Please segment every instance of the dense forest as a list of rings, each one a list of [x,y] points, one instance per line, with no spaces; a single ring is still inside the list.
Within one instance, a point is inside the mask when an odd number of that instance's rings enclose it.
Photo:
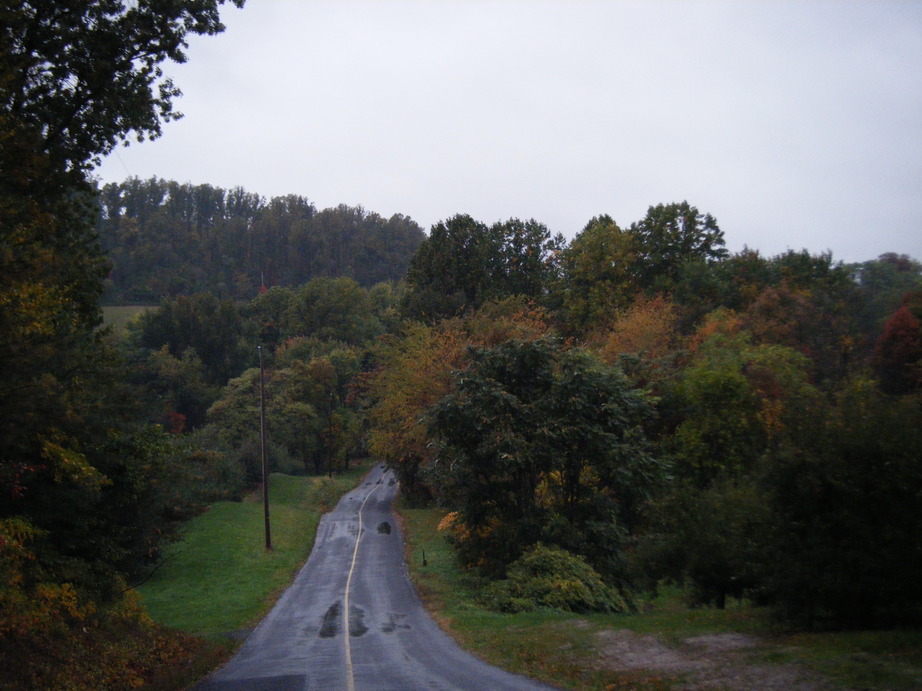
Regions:
[[[99,238],[112,266],[103,299],[106,304],[155,304],[165,297],[208,291],[221,298],[250,299],[261,286],[296,287],[315,277],[350,277],[363,286],[401,279],[411,256],[425,237],[422,229],[409,218],[398,214],[386,219],[362,209],[343,205],[318,212],[308,200],[295,194],[268,200],[239,188],[225,190],[207,185],[191,185],[157,179],[143,180],[132,178],[121,184],[106,184],[100,192]]]
[[[8,13],[4,35],[0,167],[0,663],[12,688],[130,688],[182,654],[187,641],[149,621],[131,588],[150,574],[184,521],[219,499],[238,498],[259,479],[259,347],[264,351],[271,470],[307,474],[335,473],[369,453],[395,469],[407,503],[442,507],[442,528],[463,566],[483,578],[483,602],[501,612],[546,607],[579,611],[631,611],[641,595],[669,582],[681,585],[691,602],[723,608],[731,596],[769,607],[791,627],[866,627],[922,624],[922,501],[922,263],[896,252],[851,265],[801,250],[765,257],[756,248],[730,254],[717,218],[685,201],[659,204],[624,226],[605,214],[592,219],[568,241],[534,219],[487,223],[459,213],[423,232],[405,215],[388,218],[346,206],[318,212],[302,196],[265,200],[244,191],[135,179],[98,189],[91,178],[94,163],[130,134],[157,137],[178,92],[158,81],[160,61],[182,61],[186,34],[217,34],[219,2],[170,3],[168,21],[145,5],[118,2],[66,8],[50,0]],[[120,332],[102,324],[102,302],[153,304]]]

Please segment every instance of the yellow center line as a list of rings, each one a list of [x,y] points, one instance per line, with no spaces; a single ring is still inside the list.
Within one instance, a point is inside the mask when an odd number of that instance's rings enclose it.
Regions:
[[[362,513],[369,498],[380,485],[384,475],[383,473],[381,478],[365,497],[359,510],[359,523],[352,560],[345,588],[343,615],[347,676],[347,687],[348,691],[355,691],[353,667],[351,653],[351,647],[349,625],[349,599],[352,577],[357,562],[358,550],[363,528],[363,520]]]

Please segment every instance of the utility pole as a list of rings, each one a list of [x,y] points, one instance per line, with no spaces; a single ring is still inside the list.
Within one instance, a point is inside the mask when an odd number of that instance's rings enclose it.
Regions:
[[[333,393],[332,390],[329,394],[328,409],[328,461],[327,465],[328,477],[332,478],[333,443],[332,430],[332,415]]]
[[[265,548],[267,551],[272,550],[270,528],[269,498],[268,485],[268,467],[266,433],[265,396],[264,375],[262,351],[262,345],[258,346],[259,358],[260,380],[260,420],[261,442],[262,478],[263,490],[264,515],[265,533]]]

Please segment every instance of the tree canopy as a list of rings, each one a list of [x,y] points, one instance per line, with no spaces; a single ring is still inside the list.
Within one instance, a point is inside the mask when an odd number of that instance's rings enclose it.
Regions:
[[[459,214],[433,226],[429,235],[412,258],[406,274],[408,289],[404,301],[404,313],[411,318],[432,321],[473,311],[489,301],[517,295],[542,299],[557,271],[557,256],[564,243],[561,235],[553,236],[544,225],[532,220],[511,219],[488,226],[468,215]]]
[[[110,183],[100,191],[100,219],[96,229],[112,264],[104,300],[110,304],[155,304],[164,298],[208,291],[222,298],[249,300],[265,287],[296,288],[314,278],[350,278],[365,287],[402,278],[411,257],[424,238],[423,230],[410,218],[397,213],[386,219],[362,208],[343,205],[319,211],[306,197],[295,195],[267,199],[238,187],[228,190],[206,185],[182,184],[155,178],[147,180],[132,178],[120,184]]]
[[[6,127],[18,137],[28,137],[34,150],[48,156],[57,170],[86,171],[132,133],[140,140],[161,136],[163,123],[180,116],[173,110],[173,100],[182,94],[160,67],[164,61],[186,62],[187,35],[213,35],[223,31],[218,9],[226,0],[196,0],[192,1],[152,0],[140,3],[112,0],[63,4],[54,0],[30,0],[3,4],[0,40],[3,76],[0,80],[0,99]],[[230,0],[240,8],[245,0]]]
[[[224,0],[150,0],[145,2],[25,0],[0,4],[0,372],[0,666],[26,688],[53,688],[55,645],[81,646],[82,636],[71,636],[72,628],[88,636],[118,619],[145,631],[141,613],[128,607],[115,614],[96,605],[122,599],[125,574],[136,573],[155,557],[179,505],[164,479],[178,469],[164,433],[134,422],[120,364],[102,334],[99,301],[108,267],[95,233],[97,208],[89,172],[104,154],[132,136],[142,139],[160,136],[162,123],[178,116],[172,105],[179,92],[159,67],[165,61],[183,62],[187,36],[220,33],[219,9]]]
[[[651,411],[646,397],[631,388],[618,370],[605,367],[585,353],[563,350],[549,340],[513,341],[475,352],[470,367],[457,373],[457,386],[434,408],[432,428],[440,444],[440,458],[432,468],[459,512],[459,542],[464,560],[499,575],[529,547],[541,542],[555,545],[582,556],[599,571],[623,586],[626,579],[622,549],[643,501],[658,483],[663,468],[648,454],[642,426]]]

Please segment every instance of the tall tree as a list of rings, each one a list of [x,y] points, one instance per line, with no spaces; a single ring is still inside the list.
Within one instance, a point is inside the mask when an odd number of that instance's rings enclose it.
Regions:
[[[153,0],[141,3],[112,0],[63,4],[54,0],[30,0],[3,4],[1,16],[0,50],[3,56],[3,78],[0,82],[0,108],[14,137],[29,139],[34,150],[48,156],[59,171],[85,172],[132,133],[140,140],[161,136],[163,122],[178,118],[172,103],[182,93],[164,73],[160,65],[167,60],[185,63],[188,34],[213,35],[223,31],[218,9],[226,0]],[[245,0],[230,0],[240,8]]]
[[[624,232],[610,216],[604,215],[592,219],[563,252],[561,258],[561,279],[555,286],[551,304],[559,311],[568,331],[579,333],[602,327],[614,318],[618,310],[628,307],[639,292],[639,288],[634,271],[638,250],[634,237]]]
[[[40,670],[47,661],[33,642],[47,636],[60,639],[77,620],[76,595],[118,596],[118,571],[136,567],[151,547],[141,510],[147,501],[130,501],[145,494],[143,465],[158,454],[141,435],[125,430],[110,392],[120,376],[106,371],[98,302],[107,268],[94,232],[96,208],[87,175],[99,158],[132,135],[139,139],[159,137],[162,123],[177,116],[171,105],[180,92],[160,71],[165,60],[184,61],[187,35],[221,32],[218,10],[223,0],[150,0],[146,2],[23,0],[0,3],[0,321],[0,568],[0,602],[19,602],[15,612],[0,606],[0,644],[5,668]],[[9,579],[9,555],[26,550],[29,574]],[[52,605],[35,594],[39,582],[49,592],[74,594]],[[35,623],[27,639],[9,635],[30,619]],[[54,687],[40,681],[31,687]]]
[[[253,358],[252,353],[247,353],[242,346],[243,324],[236,306],[229,300],[219,300],[209,293],[167,299],[159,308],[142,313],[138,325],[138,337],[141,345],[157,351],[165,344],[174,357],[181,357],[191,348],[204,366],[207,380],[212,384],[224,385],[229,378],[242,371]]]
[[[625,537],[635,525],[644,500],[661,479],[661,465],[647,453],[642,426],[652,412],[646,397],[630,388],[623,375],[579,351],[566,351],[548,339],[527,342],[513,341],[475,352],[469,369],[457,373],[457,386],[435,407],[431,428],[440,445],[439,458],[432,469],[441,482],[448,502],[459,510],[462,559],[498,576],[529,547],[541,541],[579,554],[616,585],[625,585],[624,555]]]
[[[713,216],[701,213],[686,201],[679,203],[661,204],[650,207],[644,219],[631,225],[630,232],[637,242],[638,252],[638,276],[644,286],[655,291],[670,291],[684,264],[695,261],[718,261],[728,256],[722,232]]]
[[[411,260],[406,277],[408,289],[404,299],[404,313],[411,318],[432,321],[476,310],[488,301],[518,295],[536,298],[543,297],[557,271],[557,256],[564,243],[561,236],[552,236],[546,227],[534,220],[524,221],[513,219],[488,226],[467,215],[460,214],[433,226],[430,233]]]

